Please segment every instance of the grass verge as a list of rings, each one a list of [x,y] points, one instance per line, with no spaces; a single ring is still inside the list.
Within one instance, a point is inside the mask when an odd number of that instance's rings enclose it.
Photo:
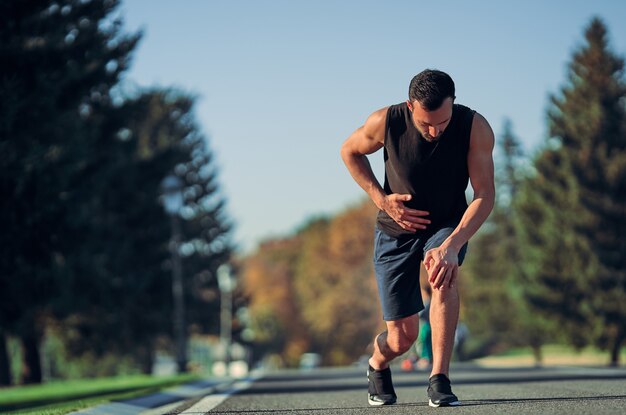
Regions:
[[[4,388],[0,389],[0,411],[18,414],[31,414],[54,415],[63,414],[114,400],[128,399],[156,392],[166,388],[200,379],[198,374],[185,374],[176,376],[160,377],[155,377],[143,375],[109,378],[56,381],[40,385],[33,385]]]
[[[579,351],[575,350],[573,347],[562,345],[547,345],[542,347],[542,364],[549,366],[608,366],[610,360],[608,352],[591,347],[587,347]],[[476,359],[475,362],[483,366],[490,367],[516,366],[527,367],[535,366],[535,361],[531,348],[515,348],[499,354]],[[620,363],[623,365],[626,361],[626,348],[622,348],[620,356]]]

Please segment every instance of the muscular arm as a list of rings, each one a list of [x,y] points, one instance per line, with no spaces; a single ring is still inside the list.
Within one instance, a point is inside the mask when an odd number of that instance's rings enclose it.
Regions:
[[[341,156],[345,164],[353,178],[361,188],[366,191],[375,204],[381,209],[385,193],[375,176],[366,155],[372,154],[384,146],[385,124],[387,109],[386,107],[371,114],[364,124],[351,134],[341,147]]]
[[[428,212],[408,208],[404,206],[404,202],[410,200],[412,196],[408,194],[393,194],[387,195],[373,173],[366,155],[374,153],[384,146],[386,116],[389,108],[384,108],[373,113],[366,121],[364,125],[351,134],[343,144],[341,150],[342,158],[354,180],[365,190],[379,209],[384,211],[404,229],[414,233],[418,229],[425,229],[430,220],[424,218]]]
[[[470,180],[474,191],[474,197],[464,214],[460,222],[453,232],[440,246],[427,252],[424,259],[424,263],[429,275],[429,280],[434,288],[441,288],[445,285],[452,287],[456,279],[458,270],[458,254],[463,245],[470,239],[485,221],[493,208],[495,200],[494,169],[492,154],[495,139],[493,132],[487,121],[478,112],[473,120],[468,157],[468,167]]]

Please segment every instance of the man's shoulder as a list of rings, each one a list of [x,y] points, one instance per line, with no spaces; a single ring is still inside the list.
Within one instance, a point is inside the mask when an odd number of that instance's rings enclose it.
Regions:
[[[405,120],[409,111],[406,102],[402,102],[400,103],[391,105],[387,107],[387,123],[393,123],[397,122],[401,120]]]
[[[453,111],[458,113],[468,118],[474,115],[476,112],[475,110],[465,105],[461,104],[455,103],[453,107]]]
[[[474,109],[464,105],[455,103],[453,107],[453,116],[454,124],[463,131],[470,133],[473,128],[474,118],[477,113]]]
[[[471,148],[482,148],[491,152],[494,146],[495,138],[493,131],[489,123],[484,116],[477,112],[474,112],[471,127]]]
[[[402,102],[400,103],[394,104],[387,106],[388,112],[392,112],[395,114],[403,114],[407,112],[408,111],[408,107],[406,102]]]

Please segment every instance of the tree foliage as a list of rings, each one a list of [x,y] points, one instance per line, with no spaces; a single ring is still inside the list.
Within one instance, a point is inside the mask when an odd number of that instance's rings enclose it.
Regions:
[[[288,364],[295,365],[303,352],[311,351],[321,353],[326,364],[349,364],[364,353],[380,324],[380,314],[371,259],[374,230],[375,208],[369,201],[351,208],[331,219],[321,218],[311,220],[292,237],[268,241],[260,245],[257,251],[244,261],[243,280],[250,303],[250,309],[257,342],[266,345],[262,352],[282,353]]]
[[[3,1],[0,7],[0,113],[0,151],[3,155],[0,162],[0,194],[2,235],[0,241],[3,253],[0,268],[1,324],[21,338],[27,359],[25,382],[38,382],[42,376],[36,347],[43,333],[42,319],[50,310],[50,299],[58,295],[63,284],[60,278],[61,258],[79,242],[66,237],[66,231],[74,211],[68,200],[73,193],[72,184],[83,172],[83,156],[90,157],[90,149],[82,133],[82,120],[99,102],[108,100],[110,90],[128,66],[132,51],[139,40],[140,34],[125,35],[121,31],[120,22],[109,18],[118,2],[102,0],[87,2],[77,0],[58,3],[43,0],[19,1]]]
[[[585,32],[585,44],[576,51],[569,66],[568,81],[558,95],[552,97],[548,113],[550,138],[535,160],[535,173],[525,184],[519,207],[524,244],[529,245],[524,275],[527,282],[527,297],[536,310],[551,315],[559,321],[560,329],[573,344],[582,346],[590,342],[610,350],[612,363],[617,364],[618,352],[626,336],[626,311],[624,307],[626,292],[626,246],[622,236],[626,230],[626,87],[623,74],[624,61],[609,49],[606,28],[600,19],[594,17]]]
[[[174,90],[149,90],[115,108],[123,117],[106,116],[102,122],[122,122],[113,130],[98,123],[98,131],[118,131],[115,140],[106,135],[92,173],[82,181],[84,199],[75,205],[82,207],[84,215],[77,219],[77,230],[89,229],[90,240],[68,258],[63,304],[70,306],[63,327],[70,352],[79,356],[85,353],[100,357],[107,353],[130,357],[141,363],[144,372],[150,373],[158,339],[172,335],[172,306],[170,253],[168,247],[171,234],[170,221],[159,202],[163,177],[169,174],[177,174],[184,184],[184,206],[181,211],[182,239],[179,251],[183,258],[187,319],[201,332],[217,332],[217,322],[218,304],[214,296],[207,296],[205,292],[216,289],[215,271],[219,265],[228,260],[232,246],[227,236],[230,228],[223,211],[224,201],[219,192],[211,155],[204,136],[200,133],[193,114],[194,99]],[[78,292],[82,293],[79,302],[73,300]],[[99,265],[94,272],[94,255]],[[71,281],[66,278],[70,275],[76,276]],[[56,314],[60,319],[66,314]]]
[[[23,382],[38,382],[42,379],[39,346],[46,330],[57,330],[71,356],[87,354],[98,359],[109,353],[128,357],[149,372],[157,339],[170,339],[172,291],[169,246],[171,228],[159,199],[161,182],[167,174],[177,174],[183,180],[185,204],[181,212],[182,242],[177,248],[183,258],[188,321],[196,331],[217,332],[218,300],[207,293],[216,291],[215,269],[229,258],[233,247],[228,235],[231,228],[220,191],[211,151],[194,118],[194,97],[173,90],[155,89],[127,93],[118,83],[142,34],[125,34],[116,11],[120,2],[115,0],[19,0],[0,2],[0,180],[0,225],[4,228],[0,236],[0,345],[8,334],[20,338],[25,361]],[[8,383],[5,347],[0,346],[0,382]]]
[[[516,202],[519,197],[519,190],[524,177],[523,153],[520,142],[514,133],[512,123],[507,119],[504,124],[504,130],[497,139],[496,174],[497,199],[493,211],[487,221],[471,241],[466,263],[462,267],[461,287],[463,298],[463,319],[465,319],[478,344],[474,353],[478,355],[513,346],[530,346],[534,349],[536,357],[540,359],[540,347],[545,339],[545,322],[529,314],[518,276],[521,265],[524,261],[523,246],[519,245],[518,231],[514,226],[516,211]]]

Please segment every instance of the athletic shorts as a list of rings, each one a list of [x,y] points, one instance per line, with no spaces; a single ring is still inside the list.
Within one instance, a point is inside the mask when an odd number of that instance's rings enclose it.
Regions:
[[[384,320],[391,321],[414,315],[424,309],[419,282],[420,264],[426,252],[441,245],[453,231],[452,227],[443,228],[432,234],[422,237],[418,237],[411,235],[403,235],[397,238],[388,235],[377,227],[375,233],[374,266]],[[467,248],[467,242],[459,252],[459,266],[463,262]]]

